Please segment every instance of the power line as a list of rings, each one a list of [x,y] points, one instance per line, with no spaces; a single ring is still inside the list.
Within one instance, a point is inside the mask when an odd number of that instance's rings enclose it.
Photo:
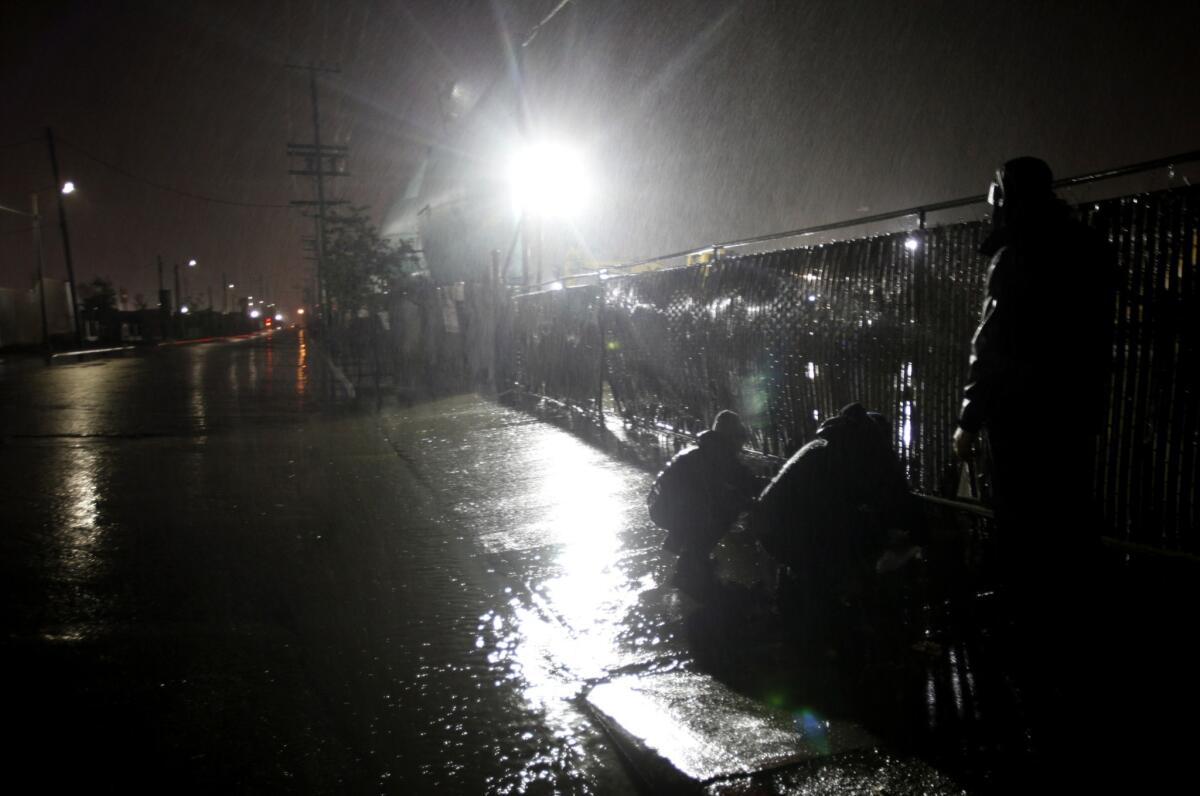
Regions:
[[[551,12],[528,32],[526,37],[521,46],[526,47],[531,43],[543,27],[552,19],[567,5],[572,1],[570,0],[562,0]]]
[[[259,209],[287,209],[291,206],[287,204],[248,203],[200,194],[180,189],[140,176],[89,152],[78,144],[59,137],[58,140],[72,148],[89,159],[114,171],[128,178],[139,181],[158,189],[193,199],[229,206]]]

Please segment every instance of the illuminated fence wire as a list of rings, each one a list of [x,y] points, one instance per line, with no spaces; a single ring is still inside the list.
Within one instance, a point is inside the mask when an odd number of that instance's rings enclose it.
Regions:
[[[511,373],[522,389],[595,413],[606,381],[622,419],[633,426],[696,433],[726,406],[741,412],[753,431],[753,445],[764,454],[785,457],[811,438],[819,421],[855,399],[887,414],[914,487],[932,495],[953,494],[959,472],[950,447],[973,329],[977,321],[987,262],[976,252],[988,230],[984,222],[968,222],[929,229],[721,259],[705,265],[614,277],[599,284],[517,297],[511,315]],[[1196,264],[1200,230],[1198,189],[1191,187],[1085,205],[1079,212],[1117,246],[1125,278],[1115,311],[1116,335],[1112,400],[1096,478],[1113,531],[1121,538],[1167,549],[1200,552],[1196,513],[1198,440],[1196,378]],[[1031,455],[1052,455],[1053,411],[1044,430],[1031,430]],[[1047,408],[1058,406],[1066,397],[1047,395]],[[1072,341],[1047,341],[1068,348]]]

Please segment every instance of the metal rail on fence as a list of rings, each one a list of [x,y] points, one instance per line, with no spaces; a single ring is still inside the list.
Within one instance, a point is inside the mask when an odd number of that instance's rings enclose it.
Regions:
[[[709,252],[717,252],[838,230],[862,227],[908,217],[918,217],[920,229],[925,228],[925,219],[929,214],[986,203],[988,197],[984,194],[922,205],[866,216],[809,226],[796,229],[728,241],[640,259],[609,266],[604,269],[547,281],[528,287],[529,292],[538,292],[563,286],[564,281],[599,279],[622,270],[664,261],[668,261]],[[1175,166],[1200,161],[1200,149],[1174,155],[1059,179],[1053,183],[1055,188],[1073,187],[1132,175],[1162,168],[1171,169]]]

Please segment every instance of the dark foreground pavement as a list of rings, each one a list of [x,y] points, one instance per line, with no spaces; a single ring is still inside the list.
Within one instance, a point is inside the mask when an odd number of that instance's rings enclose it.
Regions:
[[[155,355],[1,374],[0,503],[6,516],[0,546],[4,657],[8,676],[6,778],[31,781],[41,791],[71,784],[122,790],[281,790],[315,792],[536,790],[541,779],[561,790],[625,790],[628,782],[600,735],[562,697],[607,666],[669,658],[670,639],[651,622],[627,624],[652,571],[638,561],[648,546],[622,546],[626,490],[640,491],[642,476],[620,471],[566,435],[471,399],[391,418],[342,408],[303,331],[250,341],[160,352]],[[574,467],[546,474],[546,461],[566,452]],[[576,518],[563,515],[566,497],[588,511]],[[556,654],[565,632],[573,646]]]

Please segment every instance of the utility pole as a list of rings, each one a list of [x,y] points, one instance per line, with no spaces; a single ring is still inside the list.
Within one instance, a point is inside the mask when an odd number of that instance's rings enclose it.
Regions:
[[[61,181],[52,128],[47,127],[45,131],[57,199],[58,212],[65,260],[70,286],[70,293],[76,338],[76,343],[79,348],[83,348],[83,332],[80,320],[80,313],[77,288],[75,277],[62,189],[63,185]]]
[[[325,178],[349,176],[345,166],[349,152],[347,147],[321,144],[320,119],[317,73],[339,73],[341,68],[310,64],[306,66],[289,64],[287,68],[308,70],[313,130],[313,144],[288,143],[287,156],[301,160],[301,167],[288,170],[291,175],[313,177],[316,191],[316,200],[297,200],[290,203],[296,206],[316,207],[315,222],[318,298],[326,323],[331,322],[328,298],[324,291],[325,245],[325,233],[326,209],[330,206],[346,202],[326,200]]]

